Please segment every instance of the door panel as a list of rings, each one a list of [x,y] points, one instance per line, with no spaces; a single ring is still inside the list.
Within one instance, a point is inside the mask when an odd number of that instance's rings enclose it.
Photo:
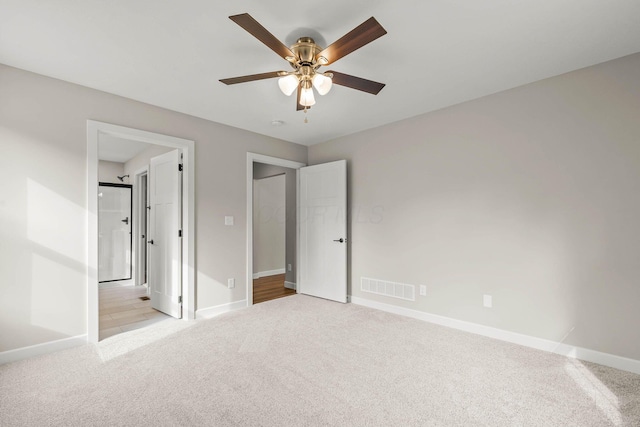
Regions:
[[[178,149],[151,159],[149,171],[150,219],[148,227],[149,234],[148,243],[148,281],[152,307],[158,310],[177,318],[181,317],[181,239],[178,234],[181,227],[181,186],[180,173],[178,168],[180,157]]]
[[[347,229],[346,216],[347,210],[346,161],[342,160],[324,164],[304,167],[299,170],[300,194],[300,267],[299,292],[310,295],[341,302],[347,302]]]

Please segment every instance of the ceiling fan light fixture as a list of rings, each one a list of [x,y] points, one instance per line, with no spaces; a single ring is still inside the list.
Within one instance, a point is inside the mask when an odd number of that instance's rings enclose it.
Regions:
[[[332,79],[329,77],[321,73],[316,73],[313,78],[313,85],[316,89],[320,95],[324,95],[328,93],[331,89],[332,85]]]
[[[342,86],[376,95],[384,88],[384,84],[334,71],[329,71],[322,73],[317,71],[319,67],[334,63],[338,60],[384,35],[386,31],[373,16],[324,49],[315,43],[314,39],[306,36],[298,38],[296,43],[290,46],[285,45],[266,29],[248,13],[229,16],[230,19],[289,63],[295,71],[277,71],[241,76],[232,78],[220,79],[221,83],[229,85],[279,77],[278,86],[287,97],[297,90],[296,105],[296,110],[302,110],[306,113],[309,107],[315,104],[314,89],[321,95],[327,94],[331,89],[333,83]]]
[[[305,107],[309,107],[315,104],[315,100],[313,92],[313,90],[310,86],[309,88],[302,88],[301,90],[300,101],[300,105],[304,106]]]
[[[278,80],[278,84],[280,89],[286,96],[290,96],[297,88],[299,84],[299,81],[297,76],[293,74],[289,74],[288,76],[282,77]]]

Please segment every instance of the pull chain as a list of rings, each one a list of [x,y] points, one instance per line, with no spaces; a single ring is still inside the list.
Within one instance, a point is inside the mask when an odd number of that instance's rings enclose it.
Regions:
[[[306,116],[308,108],[308,107],[305,106],[304,110],[303,110],[305,114],[305,116],[304,123],[307,124],[308,122],[308,117]]]

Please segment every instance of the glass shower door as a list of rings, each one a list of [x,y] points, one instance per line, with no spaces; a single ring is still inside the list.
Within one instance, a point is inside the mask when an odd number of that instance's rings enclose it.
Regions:
[[[98,276],[99,282],[106,282],[131,279],[132,235],[131,231],[132,209],[132,185],[100,183],[98,194],[98,251],[99,263]]]

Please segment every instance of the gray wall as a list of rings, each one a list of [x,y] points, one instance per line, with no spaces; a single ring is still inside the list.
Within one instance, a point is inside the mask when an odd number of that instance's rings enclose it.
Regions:
[[[309,161],[313,164],[344,158],[349,159],[351,290],[353,295],[527,334],[640,360],[640,342],[636,334],[640,299],[640,196],[640,53],[631,56],[309,148]],[[245,299],[246,151],[307,162],[307,148],[0,65],[0,169],[4,176],[0,184],[0,352],[86,333],[86,191],[86,119],[91,119],[196,140],[196,204],[197,308],[202,308]],[[427,285],[428,294],[412,303],[360,292],[359,277],[363,276]],[[494,309],[481,307],[484,293],[494,295]],[[235,215],[235,226],[224,226],[224,215]],[[226,289],[226,278],[235,277],[236,289]]]
[[[124,163],[124,173],[130,175],[128,182],[134,183],[134,176],[136,172],[144,167],[148,167],[151,158],[161,155],[173,150],[175,148],[152,144],[149,144],[149,147],[145,149],[134,157]]]
[[[90,119],[188,139],[196,140],[196,255],[197,309],[246,299],[246,167],[247,151],[302,162],[307,160],[307,147],[259,135],[47,77],[0,65],[0,142],[3,154],[0,158],[0,170],[5,178],[0,183],[0,352],[86,333],[87,294],[86,289],[87,220],[87,141],[86,120]],[[224,215],[234,215],[236,226],[224,226]],[[236,288],[227,289],[227,278],[236,278]]]
[[[258,179],[279,174],[284,173],[286,178],[286,193],[285,197],[286,201],[286,265],[292,264],[292,271],[286,271],[285,280],[292,283],[296,283],[296,208],[297,204],[296,181],[296,170],[288,168],[260,163],[254,163],[254,170],[253,168],[254,179]]]
[[[125,166],[123,163],[100,160],[98,166],[98,181],[101,182],[122,184],[123,182],[116,177],[125,175]],[[129,182],[126,177],[124,184]]]
[[[286,261],[286,180],[285,174],[281,174],[260,179],[254,179],[253,186],[253,274],[262,277],[275,274],[270,272],[277,270],[285,271]]]
[[[351,295],[525,334],[640,360],[640,356],[640,205],[640,53],[396,123],[310,147],[310,165],[345,158],[349,164]],[[410,303],[362,292],[359,283],[362,276],[427,286],[427,296]],[[493,295],[493,309],[482,308],[482,294]]]

